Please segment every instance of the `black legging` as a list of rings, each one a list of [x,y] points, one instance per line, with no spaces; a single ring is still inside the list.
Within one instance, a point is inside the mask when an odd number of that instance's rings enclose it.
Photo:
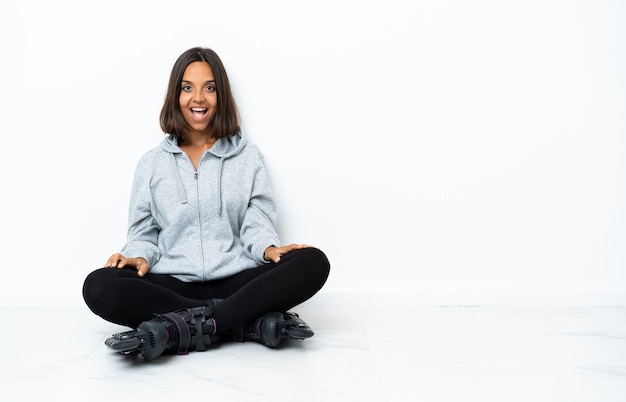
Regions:
[[[147,273],[144,277],[139,277],[134,268],[101,268],[94,271],[87,276],[83,286],[83,296],[86,303],[93,312],[108,321],[118,324],[136,328],[140,322],[151,319],[155,314],[171,312],[181,309],[205,305],[206,300],[215,298],[224,300],[215,306],[213,317],[216,323],[218,332],[227,331],[240,326],[270,311],[286,311],[310,298],[321,289],[329,275],[330,264],[324,253],[317,248],[305,248],[292,251],[281,257],[280,263],[269,263],[256,268],[244,271],[227,278],[204,282],[183,282],[169,275]]]

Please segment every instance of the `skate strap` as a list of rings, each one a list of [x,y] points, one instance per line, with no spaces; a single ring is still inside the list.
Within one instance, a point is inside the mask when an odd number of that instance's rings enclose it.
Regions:
[[[192,339],[192,343],[195,343],[195,351],[206,351],[206,346],[212,344],[211,334],[208,333],[206,334],[203,333],[203,324],[205,324],[207,315],[212,314],[213,306],[209,306],[205,307],[199,307],[188,309],[189,315],[190,325],[195,328],[195,333]]]
[[[179,336],[179,340],[177,354],[182,355],[188,354],[191,343],[191,335],[190,330],[184,318],[179,315],[175,313],[167,313],[162,316],[171,322],[176,326]]]

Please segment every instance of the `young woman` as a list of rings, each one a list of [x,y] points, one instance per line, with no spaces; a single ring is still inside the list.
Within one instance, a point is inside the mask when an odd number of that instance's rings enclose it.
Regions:
[[[105,265],[89,274],[83,284],[83,296],[88,308],[106,320],[133,329],[114,335],[105,342],[111,348],[124,354],[137,353],[149,360],[164,354],[186,354],[191,350],[203,350],[216,341],[256,341],[274,348],[285,338],[305,339],[313,335],[313,331],[298,315],[288,310],[310,298],[322,288],[329,274],[330,264],[324,253],[318,249],[304,244],[281,245],[275,229],[276,209],[263,157],[259,149],[247,140],[240,128],[238,114],[224,66],[216,53],[208,48],[192,48],[181,54],[172,68],[167,93],[160,117],[161,126],[166,136],[159,146],[146,153],[137,164],[130,200],[128,238],[121,251],[110,256]]]

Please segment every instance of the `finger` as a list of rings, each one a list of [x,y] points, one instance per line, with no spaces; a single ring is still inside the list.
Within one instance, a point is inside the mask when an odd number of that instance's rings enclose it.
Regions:
[[[115,254],[109,257],[104,265],[105,268],[112,267],[115,259]]]
[[[124,268],[129,262],[130,261],[126,258],[120,255],[114,265],[114,267],[118,268],[119,269]]]
[[[144,263],[145,264],[139,264],[137,270],[138,276],[143,278],[148,271],[149,269],[149,266],[148,265]]]
[[[277,263],[280,261],[280,258],[283,253],[279,248],[275,248],[268,256],[268,260],[272,262]]]
[[[119,263],[120,265],[120,263],[124,257],[123,255],[119,253],[114,253],[109,259],[107,263],[109,267],[114,268],[120,268]]]
[[[295,244],[290,244],[290,245],[285,247],[284,251],[285,251],[286,254],[287,252],[295,250],[300,249],[307,247],[307,246],[303,244],[299,244],[293,243]]]
[[[311,247],[307,244],[293,244],[292,246],[292,250],[295,249],[301,249]]]

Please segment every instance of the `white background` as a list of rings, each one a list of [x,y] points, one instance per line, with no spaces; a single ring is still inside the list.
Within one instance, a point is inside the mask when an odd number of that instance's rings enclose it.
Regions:
[[[626,8],[621,1],[421,1],[105,1],[4,1],[0,7],[2,144],[0,148],[1,231],[0,301],[4,305],[72,303],[81,306],[82,279],[121,247],[125,239],[128,197],[134,168],[140,156],[164,138],[157,122],[172,64],[181,52],[196,45],[214,48],[226,65],[247,134],[265,153],[280,212],[280,233],[284,243],[303,242],[320,246],[331,259],[332,271],[324,292],[386,292],[429,303],[561,303],[622,304],[626,302],[625,132],[626,128]]]

